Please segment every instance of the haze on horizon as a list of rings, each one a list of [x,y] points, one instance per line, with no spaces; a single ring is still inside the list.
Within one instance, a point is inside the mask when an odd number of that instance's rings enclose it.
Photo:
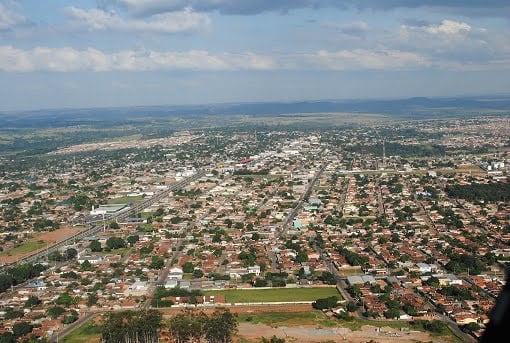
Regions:
[[[229,102],[284,101],[319,99],[380,98],[397,98],[419,96],[454,96],[476,94],[507,93],[510,88],[510,8],[508,1],[404,0],[383,1],[375,0],[283,0],[275,1],[245,0],[103,0],[55,1],[0,0],[0,111],[45,108],[222,103]]]

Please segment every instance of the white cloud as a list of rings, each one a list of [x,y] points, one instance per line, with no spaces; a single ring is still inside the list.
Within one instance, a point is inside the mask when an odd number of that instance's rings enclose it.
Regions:
[[[264,70],[273,68],[273,60],[267,56],[252,53],[232,54],[226,53],[214,55],[206,51],[196,50],[181,52],[134,51],[128,50],[108,54],[92,48],[84,50],[77,50],[69,47],[59,48],[38,47],[31,50],[23,50],[8,46],[0,46],[0,70],[10,72],[52,71],[58,72],[81,71],[85,70],[100,71],[139,71],[164,70]]]
[[[418,26],[408,25],[401,25],[401,31],[406,32],[421,32],[430,34],[435,35],[454,35],[471,32],[472,28],[469,24],[452,20],[445,19],[441,21],[441,23],[437,25]]]
[[[5,30],[10,28],[18,24],[22,23],[26,21],[26,18],[23,16],[10,11],[6,8],[0,3],[0,30]]]
[[[466,32],[471,30],[471,26],[463,22],[459,22],[451,20],[443,20],[440,25],[433,25],[425,27],[425,31],[434,34],[457,34],[460,32]]]
[[[389,50],[375,51],[363,49],[356,49],[352,50],[347,50],[333,51],[321,50],[314,54],[308,56],[309,62],[316,67],[335,70],[358,70],[363,69],[382,70],[416,69],[414,68],[427,66],[430,64],[426,58],[415,53],[395,50]]]
[[[508,54],[497,54],[475,58],[460,59],[448,54],[434,54],[426,51],[416,52],[412,50],[384,49],[373,50],[360,48],[331,51],[325,49],[310,53],[284,53],[272,56],[250,52],[238,53],[219,53],[215,54],[202,50],[193,50],[181,52],[144,50],[125,50],[109,53],[92,48],[80,50],[69,47],[58,48],[38,47],[28,50],[19,49],[11,46],[0,46],[0,72],[24,72],[43,71],[58,72],[91,71],[99,72],[106,71],[173,71],[177,70],[192,71],[235,71],[244,70],[248,71],[291,70],[417,70],[430,68],[446,70],[495,70],[510,69],[510,58]]]
[[[137,31],[167,33],[173,33],[188,32],[207,29],[211,22],[210,17],[206,14],[194,12],[191,8],[187,8],[181,11],[163,13],[154,15],[146,20],[132,19],[124,19],[114,12],[109,12],[99,9],[94,9],[86,10],[74,7],[70,7],[66,8],[67,15],[78,25],[83,26],[92,31],[110,30],[119,31]]]

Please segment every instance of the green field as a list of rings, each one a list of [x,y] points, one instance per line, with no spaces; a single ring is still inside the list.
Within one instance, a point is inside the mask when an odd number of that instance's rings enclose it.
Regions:
[[[100,342],[101,334],[101,330],[100,326],[96,325],[92,319],[86,322],[73,331],[62,340],[65,343],[83,343]]]
[[[124,197],[117,198],[111,199],[109,200],[109,204],[121,204],[138,203],[142,201],[143,201],[144,198],[141,196],[126,196]]]
[[[43,241],[37,241],[33,242],[27,242],[20,245],[11,249],[1,253],[0,256],[6,256],[23,255],[33,251],[35,251],[44,247],[48,244],[47,243]]]
[[[203,295],[224,295],[227,302],[232,303],[268,302],[282,302],[305,301],[314,301],[320,298],[324,298],[332,296],[336,296],[341,300],[341,296],[334,287],[324,287],[322,288],[285,288],[263,289],[235,290],[213,291],[205,291]]]

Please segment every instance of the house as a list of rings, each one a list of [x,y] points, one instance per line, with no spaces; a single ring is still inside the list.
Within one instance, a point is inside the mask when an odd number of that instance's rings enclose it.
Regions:
[[[168,277],[166,277],[170,280],[182,280],[184,274],[182,268],[178,267],[174,267],[169,270]]]

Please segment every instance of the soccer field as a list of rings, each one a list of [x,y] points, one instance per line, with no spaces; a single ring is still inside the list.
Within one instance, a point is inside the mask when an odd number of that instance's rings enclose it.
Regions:
[[[321,298],[336,296],[341,300],[341,296],[334,287],[317,287],[313,288],[285,288],[263,289],[232,290],[212,291],[205,291],[203,295],[225,295],[227,303],[241,303],[264,302],[283,302],[314,301]]]

